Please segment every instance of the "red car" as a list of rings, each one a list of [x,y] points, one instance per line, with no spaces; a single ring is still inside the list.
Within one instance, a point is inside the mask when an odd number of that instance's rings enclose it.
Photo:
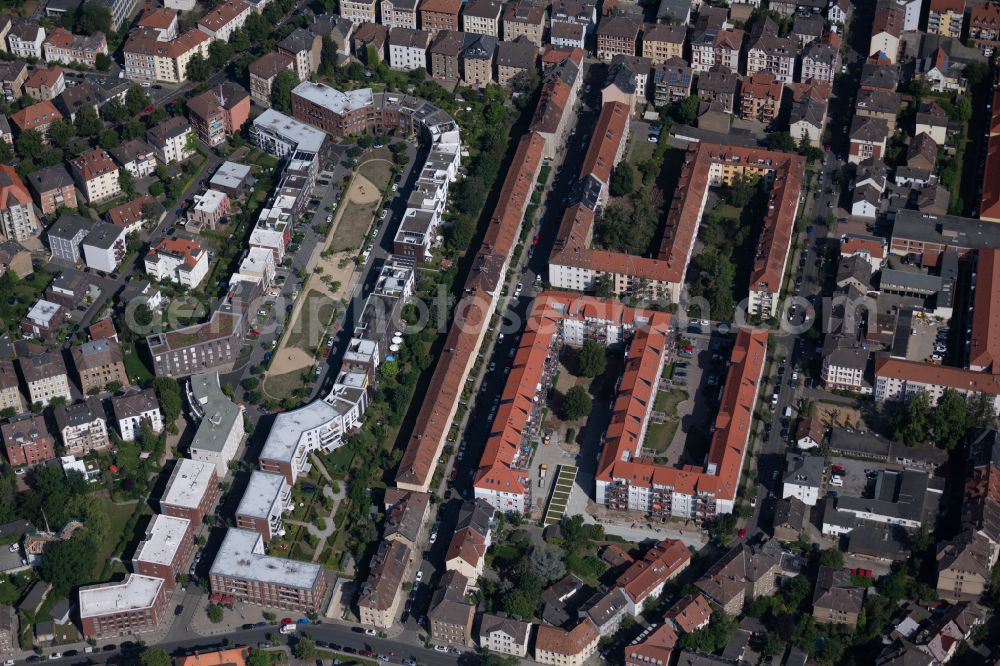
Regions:
[[[358,655],[364,657],[372,657],[373,655],[372,651],[366,649],[364,650],[359,650]]]
[[[249,332],[249,334],[256,335],[260,335],[261,333],[262,332],[258,329],[250,329]]]
[[[738,537],[740,538],[744,538],[747,534],[747,528],[741,528],[738,532]]]
[[[287,625],[294,624],[294,620],[290,617],[286,617],[281,620],[281,625]]]
[[[842,471],[844,470],[843,466],[839,465],[832,465],[831,468],[832,471]]]

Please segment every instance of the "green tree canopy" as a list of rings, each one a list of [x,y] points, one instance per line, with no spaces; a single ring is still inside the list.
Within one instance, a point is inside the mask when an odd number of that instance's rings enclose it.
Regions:
[[[931,414],[931,428],[934,438],[938,445],[950,450],[955,448],[965,437],[968,427],[967,401],[952,388],[946,388],[939,399],[936,407]]]
[[[605,372],[607,365],[607,361],[604,347],[592,339],[588,339],[583,344],[578,354],[577,359],[578,365],[577,369],[579,375],[587,377],[597,377]]]
[[[576,384],[568,390],[564,399],[563,406],[563,417],[567,420],[575,420],[583,417],[590,413],[592,409],[592,400],[589,394],[585,388]]]
[[[631,164],[626,161],[621,161],[613,170],[610,185],[610,192],[612,196],[624,196],[632,193],[635,188],[635,172]]]
[[[139,659],[140,666],[172,666],[172,659],[164,649],[152,647],[144,647]]]
[[[288,70],[283,70],[276,75],[272,85],[271,97],[272,105],[276,110],[285,113],[291,113],[291,90],[299,84],[298,76],[295,72]]]

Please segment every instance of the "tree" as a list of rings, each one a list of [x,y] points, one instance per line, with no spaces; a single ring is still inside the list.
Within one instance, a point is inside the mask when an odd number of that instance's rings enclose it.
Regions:
[[[844,560],[842,552],[836,548],[828,548],[830,549],[825,549],[820,552],[818,560],[819,565],[837,569],[842,568]]]
[[[20,133],[15,142],[15,147],[18,155],[23,159],[28,159],[36,156],[42,153],[45,147],[44,137],[37,130],[29,129]]]
[[[224,618],[224,612],[222,607],[218,604],[210,603],[206,608],[206,613],[209,620],[214,624],[221,623]]]
[[[73,125],[61,119],[55,119],[49,126],[47,132],[47,136],[52,145],[57,146],[64,146],[68,144],[73,137],[77,134]]]
[[[70,539],[53,543],[47,548],[42,560],[40,576],[52,584],[54,594],[61,596],[67,595],[76,587],[90,581],[96,562],[96,544],[90,542],[85,532],[79,532]]]
[[[700,106],[700,98],[696,95],[692,95],[682,100],[671,103],[667,108],[666,116],[671,119],[681,124],[689,125],[693,125],[697,119],[698,113]]]
[[[189,58],[186,71],[189,79],[200,82],[207,80],[212,75],[212,67],[209,61],[199,53],[196,53]]]
[[[790,133],[786,131],[776,132],[768,136],[767,142],[769,149],[786,152],[796,152],[796,145],[794,140]]]
[[[967,423],[970,428],[996,428],[997,424],[997,418],[993,406],[993,401],[992,396],[979,392],[970,397],[967,406]]]
[[[395,379],[399,372],[399,365],[397,361],[393,360],[387,360],[380,365],[380,373],[383,378],[390,379]]]
[[[273,662],[272,658],[266,651],[254,648],[251,647],[247,661],[247,666],[272,666]]]
[[[893,421],[894,438],[908,445],[912,445],[927,441],[930,422],[930,405],[926,393],[919,391],[911,396],[905,407],[897,412]]]
[[[586,389],[576,384],[567,391],[563,404],[563,418],[567,420],[575,420],[583,417],[590,413],[592,409],[592,400]]]
[[[141,86],[137,85],[133,85],[126,94],[125,102],[125,106],[128,112],[132,116],[136,116],[142,111],[150,105],[150,99]]]
[[[632,166],[627,162],[623,161],[614,168],[612,173],[610,185],[610,194],[613,196],[623,196],[633,193],[635,186],[635,172]]]
[[[172,660],[170,656],[164,650],[159,648],[145,647],[140,655],[139,661],[141,666],[171,666]]]
[[[707,626],[697,631],[684,634],[679,641],[681,646],[690,649],[696,649],[706,653],[720,652],[729,641],[737,627],[735,620],[723,612],[714,612]]]
[[[951,388],[946,388],[938,401],[937,407],[931,414],[931,430],[938,445],[951,450],[966,436],[968,420],[967,404],[964,398]]]
[[[110,67],[112,63],[111,58],[106,54],[102,53],[98,53],[95,59],[95,66],[98,70],[103,72],[107,71]]]
[[[605,372],[607,365],[607,361],[604,348],[594,340],[588,339],[583,344],[578,354],[577,361],[577,371],[580,376],[589,377],[597,377]]]
[[[233,49],[229,43],[221,40],[213,40],[209,46],[209,58],[208,60],[212,67],[218,70],[224,68],[233,55]]]
[[[158,377],[153,380],[153,385],[158,397],[164,417],[165,423],[173,423],[180,416],[182,409],[181,393],[180,388],[176,380],[168,377]]]
[[[288,70],[283,70],[276,75],[272,84],[271,99],[273,108],[284,113],[290,113],[291,109],[291,90],[299,84],[298,76],[295,72]]]
[[[546,583],[560,579],[566,574],[566,567],[558,550],[547,545],[539,545],[532,549],[529,560],[534,571]]]
[[[100,147],[106,150],[110,150],[119,146],[121,142],[121,140],[117,132],[111,127],[100,132],[98,144],[99,143]]]
[[[315,641],[307,636],[299,636],[294,646],[293,653],[296,658],[302,660],[310,660],[315,658],[317,654],[317,650]]]
[[[0,141],[0,163],[9,164],[13,162],[15,155],[12,145],[4,141]]]
[[[83,34],[91,35],[97,32],[102,32],[106,35],[112,32],[112,18],[111,13],[108,7],[98,3],[86,2],[81,4],[77,15],[74,32],[85,33]]]
[[[116,393],[122,389],[122,382],[115,380],[114,381],[108,382],[105,387],[105,390],[111,393]]]
[[[96,136],[103,130],[104,126],[97,113],[92,107],[86,106],[78,111],[74,122],[78,135],[85,137]]]
[[[600,275],[595,281],[595,295],[601,298],[611,298],[615,296],[614,285],[613,279],[610,275],[605,273]]]

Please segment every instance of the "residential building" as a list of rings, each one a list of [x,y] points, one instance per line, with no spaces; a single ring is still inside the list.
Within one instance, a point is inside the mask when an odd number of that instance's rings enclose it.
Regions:
[[[895,123],[896,116],[900,107],[900,98],[898,93],[888,91],[880,89],[863,89],[858,92],[855,107],[855,116],[883,119],[887,122]]]
[[[431,497],[426,493],[388,488],[384,497],[385,520],[383,531],[383,538],[387,540],[396,540],[401,541],[413,549],[417,547],[421,531],[427,517]]]
[[[63,120],[62,115],[50,100],[45,100],[24,108],[12,114],[10,118],[20,133],[30,130],[36,130],[47,142],[47,129],[57,119]]]
[[[485,572],[485,554],[488,547],[487,537],[475,529],[467,528],[455,532],[447,550],[445,561],[446,571],[456,571],[464,575],[467,579],[475,581]]]
[[[218,167],[209,182],[211,188],[224,193],[231,198],[237,198],[246,195],[256,181],[251,175],[251,166],[231,161],[227,161]]]
[[[389,66],[396,70],[409,71],[416,69],[427,69],[427,50],[430,43],[431,33],[423,30],[413,30],[405,28],[394,28],[389,31]]]
[[[169,41],[175,39],[179,33],[178,29],[179,21],[178,22],[179,11],[164,7],[145,11],[137,23],[137,27],[142,28],[151,29],[157,31],[160,41]]]
[[[889,133],[889,127],[885,120],[878,118],[865,117],[855,115],[852,121],[849,134],[850,140],[848,159],[850,163],[857,164],[871,157],[882,159],[885,154]]]
[[[220,490],[219,478],[214,464],[186,458],[182,458],[177,460],[168,480],[163,496],[159,499],[159,510],[162,514],[188,519],[194,532],[201,525],[205,516],[212,515]]]
[[[776,540],[769,540],[760,544],[750,545],[744,542],[738,543],[710,568],[695,584],[708,600],[714,603],[730,616],[736,616],[741,613],[746,602],[764,596],[771,596],[777,588],[777,578],[781,555],[781,549]]]
[[[937,544],[937,561],[938,579],[936,588],[940,598],[955,603],[963,601],[977,601],[989,587],[990,577],[990,545],[986,538],[968,531],[962,533],[954,540]]]
[[[402,595],[402,581],[413,560],[412,552],[408,546],[399,541],[389,541],[383,540],[379,544],[370,564],[368,578],[361,587],[358,603],[361,624],[383,629],[391,627],[395,621],[395,617]]]
[[[347,0],[340,5],[340,13],[342,17],[347,19],[356,24],[361,24],[368,23],[375,24],[376,20],[376,0]]]
[[[0,239],[7,242],[21,242],[37,236],[41,229],[29,192],[13,167],[8,165],[0,164]]]
[[[115,273],[127,254],[126,239],[126,230],[121,227],[101,221],[95,221],[81,244],[81,249],[88,268],[107,274]]]
[[[24,83],[24,93],[36,101],[53,100],[67,89],[63,68],[56,66],[46,68],[36,68]]]
[[[776,500],[772,526],[774,538],[782,542],[794,542],[798,540],[807,520],[808,509],[802,502],[794,498]]]
[[[538,48],[524,37],[512,42],[504,41],[497,44],[496,56],[497,74],[497,83],[502,86],[510,86],[518,84],[528,73],[537,69]]]
[[[503,4],[497,0],[471,0],[462,8],[462,30],[467,33],[473,33],[493,37],[499,39],[501,35],[501,30],[500,18],[503,11]]]
[[[90,394],[91,390],[104,391],[108,384],[116,383],[122,387],[130,386],[124,365],[121,352],[117,342],[109,339],[101,339],[89,341],[71,348],[71,352],[80,383],[81,389],[84,394]]]
[[[472,626],[477,608],[465,598],[465,592],[469,584],[468,579],[457,571],[447,571],[441,578],[437,589],[432,597],[427,613],[431,640],[437,644],[451,646],[472,647]]]
[[[682,25],[653,24],[646,24],[643,28],[641,41],[642,45],[641,55],[651,60],[654,65],[661,65],[673,59],[682,59],[683,55],[686,32]]]
[[[283,475],[290,485],[294,485],[299,476],[308,471],[310,454],[316,451],[331,452],[343,444],[344,435],[359,426],[360,420],[367,408],[367,378],[365,373],[344,371],[339,374],[332,390],[323,399],[314,401],[296,409],[283,412],[278,415],[269,433],[259,457],[259,465],[262,470]]]
[[[17,58],[42,60],[43,55],[43,45],[46,35],[45,29],[35,22],[27,19],[18,18],[14,20],[7,34],[7,43],[10,53]]]
[[[708,71],[720,66],[736,72],[740,70],[740,62],[745,33],[742,29],[731,27],[721,27],[712,26],[696,28],[691,40],[691,66],[694,71],[699,73]]]
[[[284,53],[278,52],[270,52],[253,61],[248,67],[250,80],[250,94],[253,102],[265,108],[270,108],[271,102],[271,93],[274,80],[279,72],[285,70],[296,71],[296,62],[295,58]]]
[[[705,597],[700,594],[686,594],[667,611],[665,618],[679,631],[685,633],[692,633],[705,627],[709,624],[713,610]]]
[[[650,548],[641,560],[636,560],[617,579],[615,585],[624,592],[627,604],[626,610],[633,617],[637,617],[642,611],[647,600],[658,598],[667,582],[675,577],[689,565],[691,557],[690,551],[680,540],[664,540]]]
[[[53,29],[43,43],[45,61],[49,63],[56,62],[64,64],[79,63],[92,67],[96,67],[96,59],[99,54],[107,56],[109,52],[106,38],[102,32],[98,31],[88,35],[75,35],[64,29],[58,27]]]
[[[880,62],[890,64],[896,64],[899,56],[900,40],[904,18],[904,12],[894,5],[886,5],[876,10],[872,27],[872,34],[869,49],[869,57],[874,57]]]
[[[77,206],[76,191],[73,179],[62,164],[31,172],[27,177],[29,186],[34,194],[36,204],[45,215],[52,215],[59,208],[75,209]]]
[[[85,81],[68,88],[55,99],[56,106],[69,122],[75,122],[78,115],[83,108],[89,108],[98,114],[102,105],[94,86]]]
[[[118,196],[122,191],[119,184],[118,169],[108,153],[99,147],[83,153],[69,161],[70,168],[74,178],[80,188],[84,193],[88,203],[97,203]]]
[[[43,417],[39,415],[25,415],[11,419],[0,425],[0,430],[8,462],[13,467],[39,464],[56,458],[56,454],[54,440],[45,427],[45,422]]]
[[[149,250],[145,260],[146,272],[159,280],[167,280],[191,288],[197,287],[208,273],[208,253],[199,243],[179,238],[165,238]]]
[[[235,404],[222,390],[217,372],[206,372],[199,374],[192,374],[186,385],[188,403],[194,416],[198,421],[198,427],[189,446],[189,454],[192,459],[215,464],[218,478],[222,479],[227,475],[229,463],[234,459],[246,433],[244,425],[244,408],[242,404]]]
[[[165,615],[168,601],[167,583],[161,578],[129,573],[123,581],[80,587],[78,594],[78,610],[84,637],[90,640],[99,640],[143,633],[156,630]]]
[[[373,23],[362,23],[355,29],[352,39],[352,51],[360,61],[369,65],[373,65],[386,59],[386,49],[389,30],[384,26]]]
[[[111,445],[105,416],[100,400],[92,396],[84,400],[68,405],[58,405],[55,410],[55,419],[63,444],[63,449],[66,454],[81,457],[89,452],[102,450]]]
[[[569,630],[543,624],[538,626],[535,642],[535,662],[553,666],[582,666],[596,651],[600,635],[598,629],[589,617],[585,617]]]
[[[295,506],[291,493],[291,487],[282,475],[255,470],[252,474],[235,513],[235,521],[238,528],[258,532],[265,543],[269,543],[273,538],[282,536],[284,532],[282,514]]]
[[[926,32],[956,39],[961,38],[966,4],[964,0],[929,0],[929,5]]]
[[[746,120],[752,120],[766,124],[770,124],[776,120],[780,111],[783,88],[782,82],[769,72],[757,72],[743,80],[740,91],[741,95],[740,117]]]
[[[702,102],[714,103],[718,102],[727,113],[734,113],[736,108],[736,97],[739,78],[727,67],[716,65],[711,70],[698,74],[697,93]]]
[[[822,136],[826,121],[830,88],[824,84],[820,86],[812,87],[810,91],[793,98],[791,110],[789,117],[789,132],[796,141],[806,141],[811,145],[818,148],[822,145]]]
[[[670,663],[671,654],[678,640],[677,633],[669,623],[665,622],[661,625],[642,635],[624,648],[625,666],[665,666]]]
[[[801,49],[812,43],[817,43],[822,40],[825,30],[825,20],[822,16],[812,15],[800,14],[794,17],[792,26],[790,36],[795,39],[800,49]]]
[[[465,37],[463,33],[449,30],[443,30],[438,32],[428,48],[427,57],[429,64],[429,73],[433,78],[443,81],[458,81],[461,77],[461,70],[460,59],[464,47]]]
[[[278,52],[292,58],[295,63],[295,69],[300,81],[306,81],[319,69],[322,52],[322,40],[320,36],[301,28],[297,28],[278,44]],[[353,17],[344,14],[353,0],[341,3],[342,16],[354,22]],[[374,19],[374,9],[375,1],[371,0],[370,5],[372,13],[372,22]]]
[[[914,135],[927,134],[937,145],[945,145],[947,141],[949,119],[945,111],[933,101],[926,100],[921,102],[916,114]]]
[[[801,81],[813,80],[832,84],[835,76],[839,71],[840,67],[839,50],[830,45],[817,40],[806,46],[802,53]]]
[[[768,72],[774,75],[776,79],[784,83],[792,83],[795,70],[795,63],[798,52],[797,45],[792,39],[779,37],[776,27],[770,19],[766,19],[757,23],[754,31],[751,35],[747,58],[746,75],[752,75],[759,72]]]
[[[479,633],[479,645],[493,653],[515,656],[522,658],[527,656],[528,646],[532,631],[532,624],[508,616],[489,613],[484,613],[481,618]]]
[[[596,29],[597,51],[596,55],[601,60],[608,62],[616,55],[636,55],[641,24],[630,16],[620,15],[603,17]]]
[[[209,55],[209,45],[212,40],[207,34],[196,28],[187,31],[172,39],[165,41],[161,39],[162,31],[149,28],[140,28],[132,33],[122,49],[125,67],[125,77],[130,80],[179,84],[188,80],[187,65],[195,54],[207,59]]]
[[[203,193],[194,196],[194,205],[187,214],[189,228],[199,231],[203,229],[214,229],[222,224],[230,211],[230,203],[228,197],[223,193],[209,188]]]
[[[459,15],[462,5],[461,0],[421,0],[419,5],[420,23],[420,28],[432,37],[440,30],[459,31]]]
[[[502,20],[504,41],[514,41],[523,36],[538,47],[542,48],[546,21],[546,6],[537,4],[531,0],[519,0],[505,5]]]
[[[26,407],[20,389],[12,354],[0,359],[0,410],[12,410],[15,415],[25,413]]]
[[[142,425],[146,424],[156,435],[164,430],[164,419],[154,389],[145,389],[140,391],[133,391],[120,396],[112,396],[111,401],[112,411],[119,433],[123,441],[133,441],[137,439],[140,433]]]
[[[396,27],[406,28],[415,30],[419,28],[418,14],[417,12],[418,0],[381,0],[380,5],[380,11],[381,25],[390,30]]]
[[[653,70],[653,94],[654,106],[664,106],[673,102],[682,100],[691,95],[693,76],[693,71],[682,58],[671,58]]]
[[[225,81],[217,87],[206,91],[188,100],[187,106],[192,127],[199,138],[210,146],[214,147],[229,139],[232,135],[238,133],[249,118],[250,106],[250,96],[242,86],[229,81]]]
[[[4,61],[0,63],[0,86],[3,96],[8,102],[12,101],[21,96],[23,90],[23,86],[29,75],[27,64],[23,62],[14,62]]]
[[[823,475],[825,464],[823,457],[805,455],[789,452],[786,456],[785,472],[783,477],[782,498],[794,497],[807,506],[815,506],[819,498],[819,491],[823,484]]]
[[[195,141],[191,126],[186,120],[177,116],[173,116],[163,121],[147,131],[146,138],[149,144],[153,146],[157,159],[165,165],[183,161],[195,154]]]
[[[497,46],[497,38],[489,35],[478,35],[471,33],[466,33],[474,38],[466,47],[460,58],[462,78],[466,86],[481,88],[493,82],[494,57]]]
[[[968,35],[970,41],[977,45],[986,56],[990,56],[1000,43],[1000,4],[991,1],[980,4],[974,4],[970,9],[970,15]]]
[[[52,398],[63,396],[67,401],[72,400],[67,369],[63,361],[61,353],[57,350],[46,349],[29,343],[22,348],[18,347],[17,352],[21,374],[26,384],[29,404],[40,403],[44,406],[49,404]]]
[[[813,618],[820,623],[845,625],[856,628],[865,598],[865,588],[853,583],[850,572],[843,570],[820,565],[813,596]]]
[[[113,208],[108,211],[108,218],[112,225],[122,230],[126,236],[139,233],[147,222],[156,222],[163,211],[162,206],[157,200],[147,195],[143,195],[129,202]]]
[[[23,335],[45,341],[54,341],[59,334],[62,327],[66,322],[69,314],[66,310],[56,303],[42,299],[35,302],[21,322],[21,331]]]
[[[132,569],[136,574],[164,579],[168,590],[172,590],[180,576],[187,573],[187,565],[194,553],[194,532],[188,519],[158,514],[152,517],[142,539],[136,548],[132,561]]]
[[[242,28],[250,14],[252,9],[251,5],[243,0],[227,0],[217,5],[197,21],[197,28],[212,39],[228,42],[235,30]]]

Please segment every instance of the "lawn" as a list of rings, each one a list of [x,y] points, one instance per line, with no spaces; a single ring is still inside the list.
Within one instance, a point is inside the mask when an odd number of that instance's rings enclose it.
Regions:
[[[359,253],[362,249],[376,212],[380,206],[380,202],[376,202],[361,204],[351,201],[347,201],[342,211],[328,249],[332,252],[346,252]]]
[[[632,166],[636,166],[647,160],[649,160],[658,144],[647,141],[645,133],[632,132],[629,139],[628,154],[627,160]]]
[[[123,348],[123,360],[125,369],[130,381],[134,384],[142,384],[153,379],[153,375],[134,350],[130,348]]]
[[[94,580],[100,580],[102,571],[112,557],[122,556],[121,552],[115,553],[116,549],[130,540],[131,536],[123,534],[136,507],[136,502],[134,501],[117,504],[106,498],[100,498],[99,501],[109,519],[110,525],[108,532],[108,537],[101,545],[96,555],[96,563],[94,575]]]
[[[307,352],[323,343],[322,336],[327,327],[335,315],[335,304],[329,297],[317,290],[310,290],[305,294],[303,302],[294,321],[291,325],[289,332],[284,344],[285,348],[296,347]]]
[[[685,391],[674,389],[669,391],[661,391],[657,393],[654,404],[654,410],[664,412],[668,418],[664,423],[650,423],[647,428],[647,432],[643,447],[658,453],[664,453],[671,443],[679,425],[679,420],[677,416],[677,406],[689,397]]]
[[[393,165],[389,162],[385,160],[371,160],[360,165],[357,170],[359,174],[366,178],[380,190],[384,190],[388,186],[392,179],[393,175]]]
[[[307,381],[304,377],[304,373],[301,369],[291,372],[279,375],[269,376],[264,380],[264,390],[268,396],[280,401],[293,396],[293,392],[299,387],[307,385]]]

